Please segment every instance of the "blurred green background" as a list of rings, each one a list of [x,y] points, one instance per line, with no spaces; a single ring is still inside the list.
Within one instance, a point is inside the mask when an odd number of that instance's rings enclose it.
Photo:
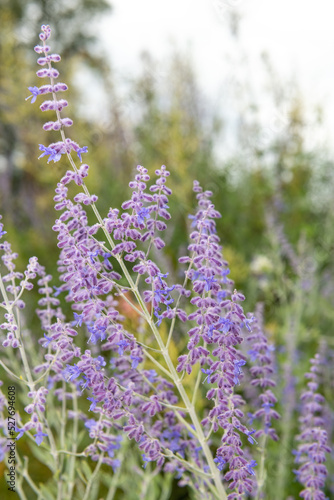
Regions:
[[[138,162],[148,168],[150,174],[163,163],[171,172],[170,183],[173,193],[170,202],[172,218],[166,235],[168,266],[172,275],[177,276],[177,258],[183,254],[187,244],[188,215],[195,207],[192,185],[194,178],[213,193],[213,202],[222,215],[217,227],[236,287],[246,294],[245,311],[252,311],[259,300],[265,303],[266,324],[271,340],[277,343],[280,367],[278,371],[279,391],[284,387],[283,370],[288,366],[297,381],[297,393],[303,385],[303,374],[308,367],[308,360],[320,346],[327,354],[333,351],[333,315],[334,294],[333,271],[334,218],[333,195],[333,156],[322,144],[309,146],[310,133],[322,127],[322,111],[320,105],[310,118],[297,85],[279,80],[267,56],[262,59],[268,75],[266,100],[277,107],[283,104],[287,111],[284,122],[277,127],[263,126],[259,119],[262,105],[254,101],[243,82],[233,82],[244,105],[235,129],[236,153],[221,158],[217,151],[224,149],[224,130],[230,118],[214,106],[199,87],[196,74],[188,54],[174,50],[168,60],[157,61],[147,52],[142,55],[140,76],[128,75],[126,90],[119,88],[105,52],[92,28],[92,22],[113,10],[106,0],[51,1],[43,0],[1,0],[0,5],[1,32],[0,36],[0,208],[12,248],[20,253],[19,266],[23,267],[31,255],[37,255],[49,273],[56,277],[58,252],[55,234],[51,228],[56,215],[51,199],[57,182],[67,168],[63,160],[55,164],[38,159],[38,143],[48,144],[58,139],[58,135],[44,132],[41,125],[50,118],[24,99],[28,94],[27,87],[40,84],[36,76],[36,55],[33,51],[41,23],[49,23],[53,31],[51,40],[52,50],[62,55],[62,60],[57,67],[70,89],[66,97],[70,103],[68,114],[76,124],[69,132],[71,137],[89,150],[85,158],[91,169],[87,183],[91,192],[99,196],[98,206],[102,215],[107,214],[109,207],[118,207],[129,194],[128,185]],[[82,94],[82,86],[76,85],[80,71],[88,72],[104,94],[106,114],[101,121],[84,113],[86,101],[94,91],[94,83]],[[329,415],[333,416],[333,381],[326,371],[324,382]],[[294,498],[299,490],[290,469],[283,494]],[[287,441],[289,446],[296,431],[298,411],[295,407]],[[186,490],[179,490],[174,483],[169,499],[188,498]],[[31,293],[26,323],[35,322],[32,305],[36,297]],[[158,65],[163,65],[167,78],[162,82],[154,77]],[[328,482],[328,494],[334,494],[332,476]],[[289,336],[294,336],[293,345],[289,344]],[[284,435],[284,421],[279,432]]]

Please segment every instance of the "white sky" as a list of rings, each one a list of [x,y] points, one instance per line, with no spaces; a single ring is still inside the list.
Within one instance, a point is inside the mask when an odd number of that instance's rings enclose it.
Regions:
[[[330,0],[320,0],[316,2],[308,0],[145,0],[112,0],[113,12],[100,23],[100,38],[108,49],[113,67],[119,76],[136,75],[140,69],[139,54],[146,49],[157,59],[163,61],[173,47],[184,51],[190,47],[197,72],[199,82],[204,92],[214,100],[221,92],[222,84],[228,77],[229,68],[226,64],[226,56],[232,57],[234,61],[240,60],[242,54],[246,54],[249,61],[247,65],[240,64],[236,72],[244,72],[243,77],[250,80],[253,87],[260,89],[263,81],[263,72],[260,60],[260,53],[266,50],[280,78],[295,77],[299,83],[304,99],[311,104],[318,102],[324,106],[327,117],[327,132],[334,141],[334,97],[333,93],[334,75],[334,3]],[[237,44],[232,42],[228,26],[228,13],[235,6],[241,14],[240,35]],[[163,71],[159,73],[158,78],[169,78]]]

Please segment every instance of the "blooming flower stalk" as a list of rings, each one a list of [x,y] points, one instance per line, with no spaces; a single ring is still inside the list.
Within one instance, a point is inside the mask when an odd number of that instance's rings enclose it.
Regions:
[[[189,216],[190,235],[187,250],[180,258],[179,282],[172,282],[165,258],[161,258],[165,246],[164,235],[171,216],[169,205],[172,192],[168,184],[170,173],[164,165],[157,169],[152,180],[146,167],[138,165],[129,186],[130,195],[119,208],[112,207],[102,216],[97,208],[98,196],[90,193],[85,182],[90,170],[86,160],[89,149],[66,136],[73,119],[63,115],[69,103],[62,97],[68,85],[58,82],[59,71],[53,66],[60,61],[60,56],[51,52],[49,44],[51,28],[43,24],[35,52],[39,55],[37,76],[44,80],[42,85],[29,87],[30,94],[26,99],[33,104],[48,96],[40,105],[41,111],[53,111],[56,117],[42,126],[45,131],[60,132],[60,141],[39,145],[39,159],[45,163],[68,161],[71,168],[63,173],[55,189],[54,201],[57,217],[52,228],[57,234],[59,283],[55,287],[52,275],[32,256],[23,274],[15,268],[16,254],[4,238],[3,223],[0,224],[0,249],[6,273],[0,279],[4,316],[1,326],[3,351],[17,354],[12,366],[0,361],[8,376],[25,384],[24,409],[17,422],[17,439],[30,439],[38,448],[40,454],[47,453],[52,456],[51,473],[57,479],[55,498],[90,498],[101,467],[109,466],[113,484],[109,489],[108,500],[124,465],[124,453],[131,440],[141,461],[141,469],[146,475],[150,470],[173,474],[181,486],[192,488],[196,498],[231,500],[262,497],[266,438],[279,439],[273,424],[280,417],[275,409],[272,350],[263,331],[263,312],[260,305],[255,314],[245,314],[242,304],[246,297],[234,286],[217,232],[216,221],[221,216],[212,202],[212,194],[194,180],[193,189],[197,204],[195,212]],[[22,310],[25,306],[23,294],[33,288],[35,280],[40,298],[36,312],[42,329],[37,347],[22,330]],[[250,427],[244,412],[244,370],[251,374],[250,386],[257,391]],[[76,476],[77,462],[88,457],[95,466],[90,475],[84,467]],[[41,494],[24,467],[24,479],[36,494]],[[259,471],[255,456],[258,439],[262,452]],[[24,377],[15,375],[20,355]],[[121,304],[125,304],[133,315],[127,319]],[[88,211],[94,212],[95,221],[91,224]],[[0,438],[0,455],[5,446]],[[247,338],[248,349],[241,349]],[[304,480],[304,471],[297,476]],[[55,418],[49,410],[55,408]]]
[[[191,234],[190,255],[179,259],[183,263],[189,263],[183,284],[168,285],[166,279],[168,275],[151,260],[150,255],[153,246],[159,252],[165,245],[158,233],[166,228],[165,221],[169,219],[168,200],[171,190],[165,185],[169,173],[164,165],[156,173],[158,179],[147,192],[147,183],[150,179],[147,170],[140,166],[134,180],[129,184],[133,192],[131,199],[122,204],[123,213],[111,208],[107,218],[102,219],[95,206],[98,197],[89,194],[83,180],[90,168],[86,164],[76,167],[71,155],[73,150],[82,161],[81,154],[87,152],[87,147],[80,147],[65,136],[64,128],[72,124],[70,119],[61,117],[61,113],[68,103],[63,99],[58,100],[57,93],[66,90],[65,84],[54,84],[60,73],[51,66],[61,58],[56,54],[50,54],[50,48],[46,43],[50,36],[50,28],[44,25],[40,38],[44,45],[35,46],[35,52],[45,55],[37,60],[39,64],[48,68],[37,71],[37,77],[50,79],[50,85],[30,89],[34,98],[41,94],[52,93],[53,100],[45,101],[41,106],[41,110],[55,110],[58,120],[44,124],[44,130],[60,130],[63,141],[45,146],[40,144],[41,158],[48,155],[48,161],[59,161],[63,153],[67,155],[74,170],[66,173],[56,189],[55,209],[63,211],[53,228],[58,232],[58,246],[61,250],[59,268],[63,284],[59,290],[67,293],[66,300],[73,302],[76,326],[85,324],[90,335],[87,344],[100,345],[103,352],[112,351],[111,372],[108,376],[105,357],[93,358],[90,350],[73,352],[72,342],[65,342],[66,351],[58,342],[59,335],[71,335],[71,329],[58,323],[51,326],[46,339],[52,350],[60,349],[62,362],[71,361],[64,369],[66,380],[91,391],[90,411],[101,412],[110,419],[126,421],[123,428],[130,438],[134,438],[145,453],[145,460],[156,461],[159,467],[165,462],[166,450],[162,445],[161,435],[167,435],[163,421],[158,424],[151,420],[158,414],[167,415],[168,429],[180,441],[175,450],[205,473],[210,471],[217,493],[226,498],[219,473],[224,463],[230,469],[225,478],[240,495],[252,489],[248,476],[253,476],[255,463],[244,458],[238,433],[248,434],[248,429],[240,422],[244,415],[239,408],[243,400],[234,394],[234,386],[240,383],[244,359],[235,347],[242,341],[241,328],[248,325],[239,302],[245,299],[242,294],[230,290],[232,283],[227,277],[229,271],[222,257],[214,219],[220,216],[210,201],[210,192],[203,192],[198,183],[193,184],[199,208],[192,221],[195,231]],[[152,357],[148,345],[139,344],[135,335],[125,330],[111,294],[123,296],[148,323],[164,361],[165,368]],[[198,363],[198,379],[207,374],[207,382],[214,387],[207,394],[216,404],[201,424],[178,373],[190,373]],[[181,356],[176,370],[168,352],[175,325],[179,320],[194,322],[198,325],[189,329],[188,353]],[[210,433],[223,429],[222,446],[217,450],[216,466],[201,425],[207,426]],[[155,376],[149,380],[144,366],[149,358],[171,381]],[[163,320],[171,320],[168,342],[165,346],[158,329]],[[75,196],[72,202],[67,196],[67,184],[73,181],[83,188],[83,192]],[[83,205],[92,205],[99,222],[93,226],[89,226]],[[190,316],[178,306],[184,296],[196,309]],[[133,263],[132,270],[138,277],[134,282],[123,261]],[[96,235],[102,230],[109,244],[104,244]],[[200,441],[200,448],[194,456],[194,438]],[[123,274],[114,271],[112,259],[117,262]],[[191,424],[194,430],[190,436],[187,429]],[[124,277],[127,282],[125,289],[121,283]],[[139,289],[141,275],[145,280]],[[186,466],[184,462],[178,463],[178,468]],[[128,298],[131,292],[133,300]]]
[[[308,381],[307,385],[308,389],[303,392],[301,396],[300,434],[296,437],[300,443],[296,452],[295,462],[300,466],[295,472],[298,480],[304,487],[299,496],[307,500],[325,500],[326,496],[323,490],[327,474],[327,469],[325,464],[326,458],[326,453],[330,453],[331,449],[328,445],[327,433],[324,427],[324,420],[321,415],[323,409],[324,397],[317,392],[319,385],[318,377],[321,370],[321,358],[318,353],[311,361],[311,366],[310,371],[304,375]]]

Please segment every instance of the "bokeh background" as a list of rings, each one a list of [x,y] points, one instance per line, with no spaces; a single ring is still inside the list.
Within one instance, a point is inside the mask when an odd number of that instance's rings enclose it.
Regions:
[[[288,369],[298,395],[310,357],[319,349],[332,359],[334,286],[333,278],[334,212],[333,133],[334,127],[332,6],[328,1],[320,0],[316,6],[300,1],[224,0],[176,1],[164,2],[125,0],[0,0],[0,206],[9,239],[20,254],[19,265],[24,266],[30,256],[37,255],[50,274],[57,276],[57,254],[56,237],[51,228],[56,215],[52,202],[54,188],[67,167],[63,162],[46,164],[45,159],[37,160],[39,142],[46,145],[59,137],[41,129],[48,116],[25,100],[29,93],[26,87],[40,84],[36,76],[36,55],[33,50],[42,23],[52,26],[52,49],[63,56],[59,66],[61,80],[69,84],[69,116],[75,121],[70,136],[90,151],[84,160],[92,166],[87,183],[91,192],[98,194],[100,212],[105,215],[110,207],[119,207],[128,194],[128,185],[137,164],[145,165],[151,174],[164,163],[171,172],[170,183],[173,190],[170,206],[172,217],[167,234],[167,257],[171,275],[177,273],[177,259],[187,245],[188,214],[195,208],[192,187],[194,178],[213,193],[213,202],[222,215],[217,226],[236,287],[246,295],[245,310],[252,311],[259,300],[265,304],[265,318],[268,335],[277,345],[280,388],[283,395],[284,375]],[[328,422],[333,421],[333,380],[328,371],[324,386],[328,404]],[[291,466],[281,498],[294,497],[299,488],[294,481]],[[298,408],[296,404],[285,445],[290,449],[297,426]],[[188,498],[188,493],[173,486],[170,498]],[[32,305],[25,320],[30,324],[35,322]],[[327,492],[334,495],[333,477],[330,473]]]

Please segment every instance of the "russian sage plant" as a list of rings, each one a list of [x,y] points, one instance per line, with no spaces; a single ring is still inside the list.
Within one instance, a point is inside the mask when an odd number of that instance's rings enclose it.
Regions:
[[[300,443],[296,453],[296,463],[301,465],[295,472],[299,481],[305,488],[301,491],[300,496],[307,500],[312,499],[325,500],[326,496],[322,491],[324,487],[327,474],[327,470],[324,464],[326,460],[326,453],[330,453],[331,450],[327,444],[327,433],[324,427],[324,420],[321,414],[324,401],[324,397],[320,394],[316,392],[319,386],[318,377],[321,358],[319,354],[316,354],[313,360],[312,358],[310,371],[304,375],[309,381],[307,384],[308,390],[304,391],[301,396],[302,407],[300,420],[300,434],[296,438]]]
[[[103,217],[97,209],[97,196],[90,193],[85,182],[90,167],[82,159],[89,149],[72,141],[64,131],[74,123],[62,113],[69,103],[58,96],[68,89],[66,84],[58,82],[59,72],[51,65],[60,61],[60,55],[52,53],[49,45],[50,27],[43,25],[35,51],[39,55],[37,76],[48,81],[41,86],[29,87],[31,103],[43,96],[51,96],[40,105],[42,111],[55,111],[55,119],[44,124],[44,131],[60,131],[60,140],[47,145],[40,144],[40,158],[47,158],[47,164],[67,158],[71,167],[57,184],[54,200],[59,216],[54,225],[60,251],[58,265],[60,285],[51,287],[52,278],[34,256],[22,274],[14,266],[17,255],[3,238],[5,233],[0,223],[2,260],[5,271],[0,280],[4,318],[1,328],[5,333],[1,365],[9,380],[27,388],[25,412],[17,414],[16,441],[25,436],[38,451],[37,458],[48,466],[53,477],[43,485],[35,483],[30,475],[28,461],[17,454],[17,492],[22,499],[28,486],[38,498],[98,498],[99,474],[105,466],[109,467],[106,498],[113,499],[117,489],[115,481],[128,453],[136,454],[125,445],[126,438],[135,442],[141,456],[141,466],[169,477],[176,477],[180,485],[190,487],[193,497],[223,499],[264,498],[267,441],[279,439],[272,423],[280,417],[275,409],[274,348],[268,342],[263,325],[263,308],[260,304],[254,314],[245,314],[241,304],[246,298],[233,287],[228,262],[224,260],[215,222],[220,215],[210,200],[211,194],[194,181],[197,208],[191,219],[188,252],[179,258],[181,282],[171,284],[163,255],[165,223],[170,219],[168,200],[172,193],[168,185],[169,172],[164,165],[157,169],[152,183],[146,168],[140,165],[130,185],[131,195],[121,208],[113,208]],[[328,448],[322,420],[304,416],[301,428],[297,477],[305,487],[300,496],[307,499],[320,499],[326,473],[324,458]],[[41,325],[42,334],[37,347],[24,325],[24,293],[32,289],[36,278],[40,297],[36,311]],[[321,402],[313,381],[302,398],[304,405],[309,398],[308,411],[312,416]],[[120,300],[137,320],[131,322],[119,309]],[[252,411],[244,416],[241,387],[245,387],[244,394]],[[1,391],[0,407],[4,430],[6,399]],[[6,433],[0,441],[2,457],[6,454]],[[95,224],[89,224],[86,208],[95,214]],[[81,468],[81,463],[90,458],[96,467]],[[67,302],[73,312],[66,316]],[[63,307],[59,297],[64,297]]]

